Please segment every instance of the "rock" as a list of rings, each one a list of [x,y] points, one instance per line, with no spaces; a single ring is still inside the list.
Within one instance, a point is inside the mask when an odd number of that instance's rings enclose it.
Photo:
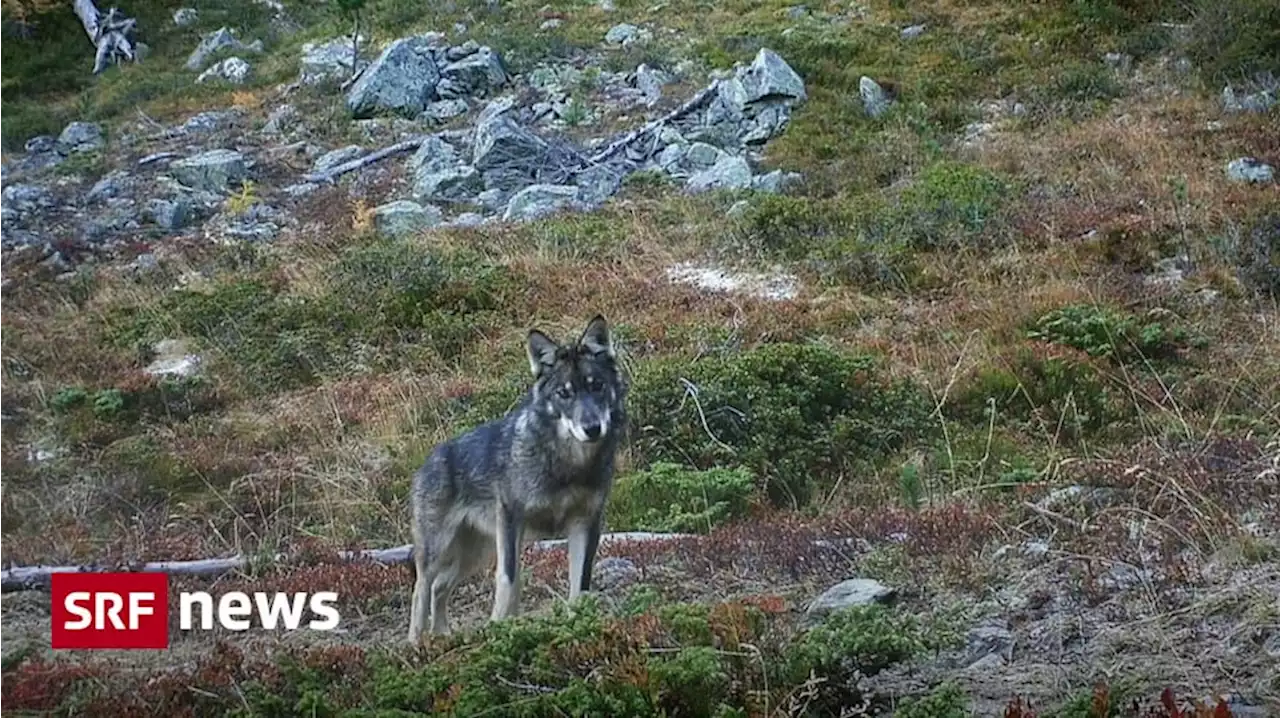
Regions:
[[[426,109],[427,104],[433,99],[440,74],[434,60],[429,38],[411,37],[397,40],[387,47],[351,87],[346,100],[347,107],[356,118],[368,118],[381,111],[391,111],[408,118],[415,117]]]
[[[704,142],[694,142],[685,149],[682,165],[685,169],[697,172],[709,169],[715,165],[726,153],[718,148]]]
[[[183,7],[173,12],[173,23],[179,27],[187,27],[193,25],[198,21],[199,13],[195,8]]]
[[[594,583],[602,590],[609,590],[622,587],[636,581],[641,573],[632,560],[622,557],[607,557],[596,562],[593,573]]]
[[[29,154],[36,154],[57,152],[57,139],[50,135],[39,135],[29,139],[24,145],[24,151]]]
[[[2,199],[4,208],[14,211],[21,215],[52,207],[55,203],[52,193],[47,189],[38,185],[24,184],[10,184],[4,188],[0,195]]]
[[[643,95],[645,105],[651,107],[661,99],[663,86],[671,80],[665,73],[651,68],[646,64],[642,64],[637,67],[635,74],[635,86]]]
[[[433,172],[424,172],[417,175],[414,185],[413,192],[415,198],[424,201],[437,200],[462,201],[471,200],[484,189],[484,181],[482,175],[473,167],[466,165],[459,165]]]
[[[1225,170],[1228,179],[1237,182],[1247,182],[1256,184],[1269,183],[1274,180],[1275,173],[1273,167],[1252,157],[1244,157],[1232,161],[1227,164]]]
[[[1224,111],[1228,113],[1238,113],[1242,112],[1257,113],[1265,113],[1277,104],[1276,91],[1269,89],[1239,97],[1231,86],[1226,86],[1222,93],[1222,102]]]
[[[130,176],[128,172],[122,170],[118,170],[109,173],[94,184],[85,197],[90,202],[100,202],[112,197],[118,196],[126,190],[126,182]]]
[[[722,158],[710,168],[696,173],[686,181],[686,191],[690,193],[698,193],[718,189],[743,189],[751,187],[752,173],[746,160],[740,157],[730,155]]]
[[[915,24],[907,27],[900,31],[900,35],[902,39],[914,39],[920,36],[925,32],[927,25],[923,24]]]
[[[339,165],[357,158],[364,154],[364,149],[358,145],[349,145],[325,153],[315,160],[312,169],[312,173],[323,173]]]
[[[468,103],[462,99],[448,99],[429,103],[419,119],[424,119],[431,122],[442,123],[467,113],[470,109]]]
[[[873,118],[879,117],[887,110],[892,102],[885,90],[873,79],[863,75],[859,82],[859,88],[865,111]]]
[[[173,162],[170,166],[170,173],[182,184],[195,189],[217,192],[223,191],[232,183],[244,179],[248,174],[248,168],[244,157],[238,152],[225,149],[216,149],[188,158]]]
[[[139,159],[136,164],[139,168],[166,161],[180,158],[179,154],[172,152],[157,152],[145,156]]]
[[[965,660],[971,670],[979,663],[989,663],[994,656],[1005,662],[1011,659],[1011,655],[1014,645],[1014,638],[1007,620],[998,617],[986,620],[971,628],[966,635],[964,652],[966,656]]]
[[[98,150],[106,144],[102,126],[95,123],[79,122],[71,122],[60,134],[57,141],[57,150],[65,154]]]
[[[482,117],[476,126],[473,153],[473,165],[481,171],[497,168],[516,168],[530,175],[543,163],[549,151],[549,147],[545,140],[528,130],[516,124],[510,116],[504,112],[488,118]]]
[[[296,199],[310,194],[319,188],[318,184],[307,182],[293,184],[285,187],[281,191],[287,196]]]
[[[235,214],[225,212],[217,216],[208,227],[211,234],[219,241],[225,243],[229,241],[238,242],[242,241],[265,242],[274,239],[281,230],[283,225],[293,221],[287,214],[267,204],[259,202],[252,205],[245,211]]]
[[[246,45],[237,38],[232,30],[224,26],[218,30],[206,36],[189,57],[185,65],[188,70],[194,71],[204,69],[214,54],[224,50],[231,50],[237,52],[257,53],[262,51],[261,41]]]
[[[191,213],[190,204],[184,199],[179,198],[175,200],[152,199],[146,205],[145,215],[150,217],[153,222],[165,230],[172,232],[180,230],[186,223]]]
[[[262,132],[268,134],[282,134],[296,124],[298,119],[298,110],[292,105],[286,104],[278,107],[269,114],[267,120],[262,129]]]
[[[237,113],[233,111],[205,111],[192,116],[178,128],[180,134],[207,133],[215,131],[230,123],[237,117]]]
[[[375,230],[380,234],[393,237],[411,235],[439,225],[443,218],[440,210],[430,205],[424,206],[410,200],[398,200],[374,208],[372,213]]]
[[[741,77],[742,86],[745,91],[745,102],[750,103],[775,96],[804,102],[807,98],[803,81],[795,71],[776,53],[766,48],[761,48],[752,63]]]
[[[807,614],[811,616],[821,616],[850,607],[880,603],[887,603],[896,598],[896,591],[874,580],[856,578],[847,580],[833,586],[811,602],[807,609]]]
[[[623,171],[604,164],[591,167],[577,174],[575,178],[575,184],[578,188],[578,198],[585,206],[594,208],[601,205],[620,190],[623,176]]]
[[[482,215],[472,212],[465,212],[460,214],[452,220],[445,224],[450,227],[461,228],[469,228],[481,226],[486,221]]]
[[[183,378],[194,376],[200,372],[202,360],[200,356],[192,351],[188,342],[183,340],[167,339],[155,344],[152,349],[155,355],[154,360],[142,371],[153,376],[172,376]]]
[[[238,57],[229,57],[214,64],[199,75],[196,81],[198,85],[211,80],[221,79],[234,84],[243,84],[251,74],[252,68],[248,62]]]
[[[459,154],[453,145],[437,134],[426,137],[407,163],[408,170],[416,174],[427,172],[435,172],[453,167],[462,163]]]
[[[558,18],[552,18],[545,21],[539,26],[541,30],[548,30],[557,28],[562,25],[562,20]]]
[[[508,83],[507,73],[499,55],[488,47],[481,47],[472,54],[446,65],[440,72],[440,77],[451,82],[453,88],[449,93],[441,92],[440,96],[444,99],[455,99],[462,96],[484,96]]]
[[[322,43],[307,43],[302,46],[299,81],[305,85],[316,85],[327,81],[342,82],[352,76],[354,69],[363,68],[367,63],[359,60],[355,53],[350,35],[331,39]],[[366,42],[367,38],[360,36],[361,47]]]
[[[752,189],[768,193],[779,193],[792,184],[800,182],[803,178],[799,173],[787,172],[780,170],[775,170],[763,175],[757,176],[752,179]]]
[[[499,212],[505,209],[509,196],[507,192],[499,188],[491,188],[483,191],[477,195],[476,200],[485,210],[492,212]]]
[[[650,39],[652,35],[650,31],[627,23],[621,23],[610,28],[605,35],[605,42],[612,45],[617,45],[628,46],[637,42],[642,42]]]
[[[539,184],[530,186],[518,192],[510,199],[503,217],[503,221],[528,221],[540,218],[576,204],[578,200],[579,189],[575,186]]]

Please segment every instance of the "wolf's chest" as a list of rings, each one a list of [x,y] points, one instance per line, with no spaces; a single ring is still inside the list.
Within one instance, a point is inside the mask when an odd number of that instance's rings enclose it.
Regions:
[[[526,531],[536,535],[529,538],[561,537],[571,523],[589,520],[603,503],[604,496],[600,489],[569,485],[549,492],[528,503],[525,508]]]

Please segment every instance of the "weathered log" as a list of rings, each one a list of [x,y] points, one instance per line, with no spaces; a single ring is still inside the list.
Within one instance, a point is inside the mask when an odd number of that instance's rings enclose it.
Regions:
[[[119,571],[157,572],[170,575],[212,578],[249,567],[251,558],[243,556],[176,561],[161,561],[122,567],[85,565],[73,566],[51,566],[41,565],[11,568],[0,571],[0,592],[48,589],[53,575],[60,573]],[[411,544],[392,548],[339,552],[340,558],[347,561],[369,561],[386,564],[408,563],[411,559]],[[672,534],[641,532],[620,532],[601,536],[601,544],[624,541],[642,542],[647,541],[668,541],[691,537],[687,534]],[[565,539],[550,539],[535,542],[530,546],[536,551],[551,550],[566,545]],[[282,561],[285,557],[277,555],[274,561]]]
[[[425,136],[411,140],[407,140],[370,153],[361,157],[336,166],[323,172],[304,175],[303,181],[313,183],[331,183],[339,176],[394,155],[418,149],[425,141]]]
[[[92,0],[73,0],[73,9],[95,47],[95,57],[93,74],[99,74],[113,61],[118,62],[120,58],[137,61],[135,49],[130,37],[136,29],[136,19],[123,17],[115,7],[110,8],[105,16],[101,15]]]
[[[667,124],[675,121],[706,104],[714,94],[718,92],[719,84],[717,81],[696,94],[680,106],[663,116],[648,123],[616,140],[586,160],[586,165],[583,169],[606,162],[619,152],[646,135],[658,131]]]

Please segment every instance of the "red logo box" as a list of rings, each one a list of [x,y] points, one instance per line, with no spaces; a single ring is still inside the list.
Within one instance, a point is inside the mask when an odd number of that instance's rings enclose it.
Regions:
[[[120,573],[54,573],[51,578],[52,610],[52,628],[51,645],[52,649],[165,649],[169,648],[168,593],[168,575],[156,572],[124,572]]]

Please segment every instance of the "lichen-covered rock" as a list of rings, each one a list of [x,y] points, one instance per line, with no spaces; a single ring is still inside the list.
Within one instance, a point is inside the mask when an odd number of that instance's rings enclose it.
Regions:
[[[382,52],[353,85],[347,95],[346,103],[353,116],[366,119],[380,112],[392,112],[411,119],[422,112],[434,98],[440,74],[434,58],[430,39],[425,37],[410,37],[396,40]]]
[[[741,82],[745,92],[745,101],[749,103],[776,96],[802,101],[808,99],[803,81],[795,71],[775,52],[763,47],[758,52],[752,63],[742,75]]]
[[[436,207],[407,200],[398,200],[376,207],[372,212],[375,229],[379,234],[395,237],[411,235],[439,225],[443,219],[441,211]]]
[[[329,81],[341,82],[352,76],[355,70],[368,64],[356,56],[351,36],[335,38],[322,43],[305,43],[302,48],[299,81],[306,85],[314,85]],[[362,47],[367,38],[361,36],[359,41]]]
[[[511,197],[503,217],[504,221],[529,221],[543,217],[562,209],[574,206],[578,200],[579,187],[568,185],[537,184],[527,187]]]
[[[690,193],[699,193],[717,189],[746,189],[751,187],[752,173],[749,165],[744,158],[730,155],[726,155],[716,162],[712,167],[696,173],[686,181],[686,191]]]
[[[78,122],[72,122],[62,131],[57,140],[57,149],[64,154],[97,150],[105,146],[105,139],[102,126],[96,123]]]
[[[246,61],[238,57],[230,57],[216,63],[205,70],[197,77],[196,84],[202,84],[211,80],[221,80],[238,85],[247,81],[252,71],[251,65]]]
[[[174,162],[170,166],[170,173],[185,186],[195,189],[217,192],[225,190],[231,183],[241,181],[248,176],[248,165],[243,155],[235,150],[217,149]]]

